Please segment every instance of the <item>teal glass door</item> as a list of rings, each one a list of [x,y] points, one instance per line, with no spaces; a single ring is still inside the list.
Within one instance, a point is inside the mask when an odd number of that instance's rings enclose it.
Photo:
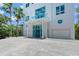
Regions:
[[[42,38],[42,25],[34,25],[33,28],[33,37],[36,38]]]

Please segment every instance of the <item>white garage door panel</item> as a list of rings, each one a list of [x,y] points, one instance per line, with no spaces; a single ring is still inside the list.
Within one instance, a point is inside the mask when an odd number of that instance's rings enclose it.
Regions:
[[[57,38],[68,38],[69,40],[70,36],[70,31],[68,30],[53,30],[52,33],[52,37]]]

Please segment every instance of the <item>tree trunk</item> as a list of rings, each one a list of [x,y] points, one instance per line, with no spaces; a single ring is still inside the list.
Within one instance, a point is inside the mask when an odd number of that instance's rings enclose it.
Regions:
[[[13,28],[12,27],[12,23],[11,18],[12,14],[10,13],[10,22],[11,28],[11,32],[10,36],[12,37],[13,35],[12,34]],[[10,8],[10,12],[11,12],[11,6]]]
[[[18,19],[17,21],[16,32],[16,37],[19,35],[18,32],[19,34],[18,29]]]
[[[10,22],[9,20],[11,27],[10,35],[12,38],[12,22],[10,18]]]

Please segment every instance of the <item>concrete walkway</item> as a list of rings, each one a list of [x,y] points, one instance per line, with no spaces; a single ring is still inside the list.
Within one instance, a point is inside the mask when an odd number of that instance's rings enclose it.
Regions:
[[[75,56],[79,56],[79,41],[77,40],[73,40],[59,39],[47,39],[49,38],[45,39],[41,40],[43,39],[34,39],[30,38],[18,37],[17,38],[15,37],[11,38],[8,38],[0,40],[0,55],[3,56],[71,56],[69,55],[73,56],[71,55]]]

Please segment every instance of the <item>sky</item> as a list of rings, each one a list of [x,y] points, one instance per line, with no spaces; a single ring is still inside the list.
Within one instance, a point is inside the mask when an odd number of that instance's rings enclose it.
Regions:
[[[3,4],[0,3],[0,13],[2,14],[6,14],[4,15],[9,16],[9,14],[4,12],[2,9]],[[13,2],[12,7],[16,6],[17,7],[23,7],[23,3],[14,3]],[[17,19],[13,16],[15,15],[12,15],[12,24],[15,25],[17,24],[15,19]],[[19,24],[22,24],[23,23],[22,18],[19,22]],[[9,22],[8,23],[9,25]]]
[[[77,23],[78,20],[77,15],[79,15],[79,12],[78,14],[75,10],[74,15],[74,23]],[[4,15],[8,16],[10,15],[6,13],[1,9],[3,5],[3,4],[0,3],[0,13],[2,14],[6,14]],[[16,6],[17,7],[23,7],[23,3],[13,3],[12,7]],[[16,25],[17,24],[15,20],[16,19],[13,15],[12,18],[12,24]],[[79,3],[74,3],[74,7],[76,8],[79,7]],[[22,18],[19,22],[19,24],[22,24],[23,23]],[[8,23],[9,23],[9,22],[8,21]]]

